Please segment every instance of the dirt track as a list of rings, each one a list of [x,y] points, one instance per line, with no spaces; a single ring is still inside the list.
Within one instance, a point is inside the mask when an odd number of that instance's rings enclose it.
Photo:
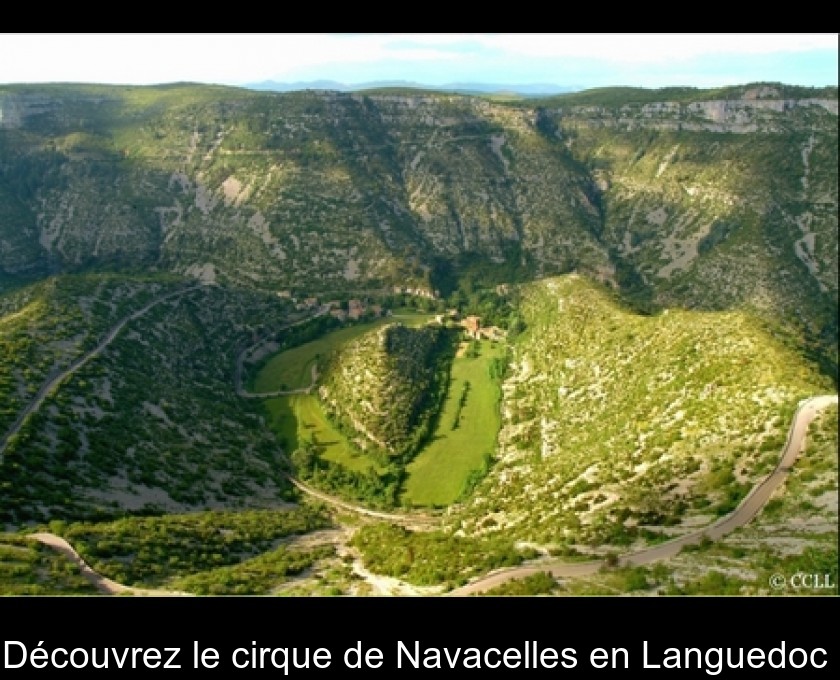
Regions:
[[[389,513],[370,509],[329,495],[305,484],[296,478],[288,476],[289,481],[302,492],[333,507],[353,513],[402,525],[409,528],[429,531],[439,525],[440,518],[432,515],[417,513]]]

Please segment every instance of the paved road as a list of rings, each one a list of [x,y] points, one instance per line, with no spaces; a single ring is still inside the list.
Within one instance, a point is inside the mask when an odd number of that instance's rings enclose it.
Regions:
[[[110,595],[118,595],[129,594],[143,596],[186,596],[190,594],[185,592],[130,587],[116,582],[103,576],[92,569],[66,540],[54,534],[45,532],[27,535],[30,539],[35,540],[61,553],[78,566],[82,575],[96,587],[100,592]]]
[[[70,376],[96,357],[110,345],[127,323],[144,315],[154,307],[164,301],[202,287],[198,285],[170,293],[156,298],[140,309],[124,318],[111,328],[98,345],[74,361],[68,368],[49,379],[43,384],[30,403],[21,411],[13,424],[0,441],[0,464],[2,464],[9,440],[20,431],[29,416],[39,409],[46,397]]]
[[[754,488],[734,511],[706,528],[653,547],[624,555],[618,562],[624,565],[643,565],[675,556],[684,546],[701,542],[705,538],[718,539],[751,521],[786,478],[792,465],[803,450],[808,426],[820,410],[838,402],[838,395],[826,395],[812,398],[802,403],[796,413],[778,465],[774,471]],[[521,578],[541,572],[548,572],[554,577],[580,577],[596,574],[605,564],[602,560],[576,563],[553,562],[501,570],[479,579],[468,585],[450,592],[448,596],[465,596],[487,591],[512,579]],[[79,566],[81,571],[101,592],[112,595],[125,593],[156,596],[180,596],[189,594],[175,591],[141,589],[124,586],[101,575],[90,568],[66,540],[52,533],[32,533],[30,537],[64,554]],[[289,476],[290,481],[303,492],[339,508],[376,518],[403,524],[421,524],[434,522],[438,518],[380,512],[351,504],[318,491]]]
[[[440,517],[432,515],[417,513],[390,513],[374,510],[331,496],[312,487],[291,476],[286,475],[290,482],[302,492],[332,506],[345,511],[387,521],[414,529],[429,530],[439,526]]]
[[[700,543],[705,538],[716,540],[745,525],[753,519],[788,476],[791,467],[804,448],[805,436],[809,425],[819,411],[832,404],[838,404],[838,395],[824,395],[809,399],[801,403],[795,415],[777,467],[762,481],[756,485],[733,512],[721,518],[707,527],[649,548],[627,554],[619,558],[619,565],[640,566],[667,559],[676,555],[686,546]],[[512,579],[521,578],[541,572],[548,572],[554,577],[579,577],[595,574],[606,564],[603,560],[576,563],[560,562],[545,562],[537,566],[517,567],[496,571],[448,594],[452,596],[464,596],[487,591]]]
[[[624,555],[618,560],[621,565],[643,565],[673,557],[685,546],[699,543],[705,538],[717,540],[751,521],[786,478],[793,464],[803,449],[808,426],[820,410],[838,401],[837,395],[822,395],[804,401],[796,412],[778,465],[770,475],[754,487],[734,511],[705,528],[652,547]],[[0,442],[0,465],[10,438],[18,433],[29,415],[39,409],[45,398],[65,380],[98,355],[114,340],[127,323],[142,316],[159,303],[201,287],[197,285],[158,297],[122,320],[111,329],[97,346],[76,360],[65,370],[47,381],[19,416]],[[574,577],[596,574],[606,563],[600,560],[577,563],[545,562],[537,565],[509,568],[492,573],[468,585],[450,592],[451,596],[464,596],[486,591],[510,580],[548,571],[553,577]],[[420,529],[430,529],[440,521],[438,517],[411,513],[403,514],[380,512],[347,502],[314,489],[289,475],[290,482],[302,492],[340,509]],[[79,565],[82,572],[101,591],[109,594],[130,593],[149,595],[182,595],[182,593],[131,588],[107,579],[90,568],[66,540],[50,533],[36,533],[31,537],[63,553]],[[264,397],[244,391],[241,384],[242,362],[247,348],[237,356],[234,381],[237,394],[243,397]],[[284,327],[288,328],[305,323],[327,312],[323,307],[314,314]]]
[[[234,378],[234,385],[237,395],[244,398],[266,398],[276,396],[284,396],[294,394],[298,394],[309,393],[314,385],[316,378],[317,367],[314,367],[312,377],[314,382],[307,388],[303,388],[295,390],[284,390],[261,393],[253,393],[245,389],[242,384],[243,363],[245,355],[255,347],[263,343],[267,338],[263,338],[252,345],[242,350],[238,355],[236,359]],[[330,307],[326,305],[322,305],[316,312],[294,322],[287,324],[276,329],[271,333],[274,334],[309,322],[316,318],[326,315],[329,311]]]

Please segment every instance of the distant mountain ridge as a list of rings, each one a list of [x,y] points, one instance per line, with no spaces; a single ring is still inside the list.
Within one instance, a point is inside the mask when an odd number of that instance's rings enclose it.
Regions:
[[[294,81],[290,82],[284,81],[267,80],[243,85],[248,89],[264,91],[287,92],[305,90],[325,90],[345,92],[353,92],[386,88],[405,88],[430,91],[453,92],[461,94],[483,94],[508,93],[531,97],[547,96],[579,91],[585,89],[581,86],[563,86],[551,83],[517,83],[509,84],[474,82],[459,82],[436,85],[425,84],[414,81],[394,80],[373,81],[351,84],[330,80]]]

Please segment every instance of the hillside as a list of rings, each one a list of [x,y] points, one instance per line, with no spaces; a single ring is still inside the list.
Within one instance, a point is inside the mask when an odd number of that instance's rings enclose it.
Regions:
[[[793,413],[803,398],[836,393],[838,357],[838,91],[762,83],[708,90],[611,88],[543,98],[505,98],[386,88],[364,92],[264,92],[205,86],[0,85],[0,515],[4,593],[90,592],[66,563],[14,534],[20,529],[63,532],[110,578],[200,593],[418,593],[403,583],[383,586],[382,573],[438,592],[494,569],[539,557],[614,556],[702,528],[729,512],[776,463]],[[773,565],[822,564],[836,554],[836,441],[824,417],[812,428],[815,451],[753,526],[742,527],[717,546],[700,545],[657,571],[611,572],[591,587],[670,592],[765,592],[756,584]],[[567,588],[537,579],[516,588]]]
[[[167,279],[87,275],[53,280],[19,291],[3,321],[3,343],[12,350],[3,360],[0,385],[3,413],[0,455],[0,521],[11,522],[67,517],[107,516],[125,509],[174,511],[242,503],[269,504],[283,499],[288,486],[278,467],[277,443],[270,431],[260,426],[263,418],[257,405],[237,398],[231,381],[236,351],[256,330],[284,324],[290,307],[274,296],[214,287],[190,287]],[[74,365],[124,319],[158,299],[158,303],[128,322],[103,350],[47,393],[41,405],[22,422],[19,432],[6,439],[13,417],[33,401],[42,381]]]
[[[656,91],[613,89],[507,103],[448,93],[399,91],[261,93],[230,88],[178,85],[153,87],[57,86],[0,86],[0,270],[4,279],[95,267],[144,267],[250,287],[314,292],[398,286],[449,292],[463,268],[479,261],[487,283],[578,271],[619,287],[640,305],[717,309],[749,306],[769,319],[783,317],[803,345],[836,367],[837,265],[837,92],[765,84],[705,91],[675,88]]]
[[[444,329],[429,326],[416,329],[394,323],[368,333],[345,346],[332,358],[319,392],[321,402],[332,419],[360,449],[376,451],[387,456],[411,455],[429,434],[430,422],[439,403],[442,391],[446,389],[447,354],[451,344]]]
[[[522,311],[529,328],[514,345],[510,376],[503,385],[502,422],[496,464],[455,516],[453,527],[470,535],[499,533],[559,550],[605,551],[658,540],[691,527],[702,526],[732,509],[754,483],[775,466],[788,424],[799,400],[832,389],[831,382],[743,312],[668,311],[656,316],[641,316],[624,307],[610,292],[575,275],[528,285],[522,292]]]
[[[837,99],[818,98],[826,94],[766,86],[761,88],[731,88],[718,93],[721,99],[703,100],[699,91],[687,101],[628,103],[594,106],[567,106],[546,110],[574,154],[584,162],[600,188],[604,218],[601,239],[613,255],[622,289],[648,308],[749,309],[778,329],[781,320],[793,327],[811,351],[821,356],[830,374],[836,372],[837,298]],[[722,98],[740,93],[739,99]]]

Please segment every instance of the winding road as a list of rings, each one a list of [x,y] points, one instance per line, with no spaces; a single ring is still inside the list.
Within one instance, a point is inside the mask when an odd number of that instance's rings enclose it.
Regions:
[[[801,403],[794,416],[780,460],[775,469],[752,489],[735,510],[707,527],[660,544],[621,556],[617,564],[624,566],[639,566],[670,558],[678,554],[685,546],[698,544],[705,539],[717,540],[751,521],[786,479],[793,464],[804,449],[805,439],[808,427],[819,412],[830,405],[838,403],[838,395],[823,395],[808,399]],[[487,591],[510,580],[529,576],[541,572],[548,572],[554,577],[579,577],[595,574],[607,565],[603,560],[574,563],[556,561],[544,562],[538,565],[509,568],[494,572],[458,589],[451,591],[449,596],[465,596]]]
[[[705,538],[716,540],[749,523],[786,479],[793,464],[804,449],[808,426],[822,409],[838,402],[838,395],[824,395],[808,399],[801,403],[795,414],[778,465],[767,477],[756,485],[733,512],[721,518],[707,527],[655,546],[623,555],[618,560],[619,565],[630,566],[644,565],[676,556],[685,546],[699,543]],[[513,579],[518,579],[542,572],[549,572],[554,578],[571,577],[583,577],[597,573],[607,564],[604,560],[573,563],[558,561],[545,561],[538,564],[502,569],[480,578],[465,586],[449,592],[447,596],[467,596],[487,591]],[[101,592],[111,595],[129,593],[137,595],[170,596],[187,595],[176,591],[138,589],[119,584],[99,574],[90,568],[66,540],[53,534],[41,532],[29,535],[33,540],[40,541],[65,555],[79,566],[83,576],[89,579]],[[416,524],[424,520],[421,516],[379,512],[349,503],[320,492],[289,476],[290,481],[304,493],[338,508],[379,519],[405,524]]]
[[[197,289],[202,285],[196,285],[187,288],[172,292],[154,299],[140,309],[125,317],[112,327],[100,342],[95,347],[72,362],[69,367],[46,381],[38,391],[33,399],[18,415],[11,427],[0,440],[0,463],[2,465],[9,440],[21,430],[28,417],[39,409],[46,397],[70,376],[104,351],[114,340],[126,324],[144,315],[161,302]]]
[[[424,530],[430,530],[439,525],[440,517],[432,515],[417,513],[389,513],[370,509],[363,506],[357,505],[329,495],[314,488],[287,474],[287,479],[300,491],[335,508],[353,513],[402,525],[408,528]]]
[[[128,594],[142,596],[190,596],[190,593],[175,591],[137,588],[123,585],[103,576],[91,568],[66,540],[54,534],[48,532],[32,533],[26,537],[37,541],[57,551],[79,567],[82,576],[92,583],[102,594],[113,595],[123,595]]]
[[[260,393],[254,393],[245,389],[242,384],[243,365],[245,356],[256,347],[266,341],[265,337],[241,351],[236,358],[234,377],[234,385],[236,393],[239,397],[252,399],[297,394],[309,393],[317,380],[317,365],[312,370],[312,383],[309,387],[292,390],[283,390]],[[330,310],[330,306],[322,305],[316,312],[294,322],[282,326],[273,330],[272,335],[297,326],[302,325],[327,314]]]
[[[754,487],[734,511],[704,528],[654,546],[620,556],[617,564],[628,566],[644,565],[676,556],[685,546],[697,544],[706,539],[716,540],[745,525],[753,519],[787,478],[792,466],[804,448],[808,426],[822,409],[838,402],[838,395],[822,395],[802,401],[795,414],[777,466],[768,476]],[[29,404],[22,410],[13,424],[0,441],[0,465],[10,439],[20,431],[29,416],[40,408],[47,396],[69,377],[105,350],[128,323],[144,315],[161,302],[183,295],[202,286],[196,285],[160,296],[118,322],[94,348],[75,360],[68,368],[46,381]],[[603,560],[572,563],[552,560],[499,570],[450,592],[448,596],[466,596],[487,591],[508,581],[547,571],[554,577],[580,577],[595,574],[606,565]],[[102,592],[111,595],[129,593],[137,595],[187,595],[176,591],[137,589],[117,583],[95,572],[65,539],[42,531],[29,537],[60,552],[79,566],[81,573]],[[376,511],[334,497],[319,491],[289,475],[290,482],[303,493],[339,509],[420,529],[430,529],[440,517],[408,513],[401,514]],[[241,385],[242,367],[247,348],[237,356],[234,380],[236,392],[240,397],[253,398],[269,396],[245,391]],[[329,311],[322,307],[314,314],[283,327],[290,328],[307,322]]]

